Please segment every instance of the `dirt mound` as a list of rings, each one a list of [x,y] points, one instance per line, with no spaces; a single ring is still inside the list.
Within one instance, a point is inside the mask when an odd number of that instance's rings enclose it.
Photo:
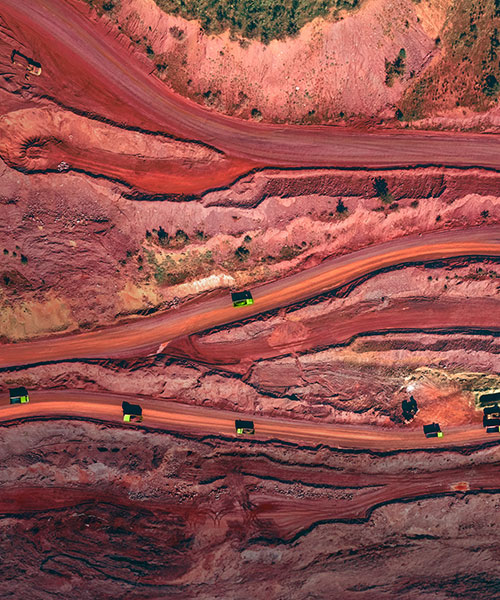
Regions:
[[[250,168],[250,164],[227,159],[219,152],[200,144],[177,141],[164,136],[149,135],[119,128],[67,112],[44,108],[13,111],[0,119],[0,155],[7,164],[24,172],[61,172],[73,170],[122,182],[138,191],[151,194],[166,193],[188,195],[204,191],[206,187],[227,184],[243,171]]]

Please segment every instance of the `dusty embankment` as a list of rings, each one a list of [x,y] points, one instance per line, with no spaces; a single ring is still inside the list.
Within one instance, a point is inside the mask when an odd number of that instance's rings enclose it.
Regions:
[[[25,172],[59,172],[71,170],[120,182],[133,188],[135,192],[152,195],[158,194],[185,195],[199,194],[207,188],[230,184],[241,173],[257,166],[249,161],[229,160],[221,153],[200,143],[178,141],[161,135],[150,135],[118,128],[98,121],[86,119],[66,111],[41,108],[10,112],[0,119],[0,155],[9,166]]]
[[[308,599],[313,591],[324,598],[327,592],[355,598],[391,598],[411,587],[414,599],[429,591],[456,593],[457,589],[468,589],[473,576],[476,598],[490,598],[497,572],[489,554],[497,552],[497,539],[493,536],[497,498],[492,492],[499,487],[496,448],[467,452],[423,452],[378,456],[336,451],[238,440],[200,439],[118,429],[75,422],[33,423],[4,428],[0,450],[2,465],[1,488],[2,536],[11,540],[1,568],[5,591],[17,597],[27,597],[35,585],[40,595],[73,593],[83,600],[102,596],[103,586],[107,597],[152,598],[167,594],[173,598],[242,597],[241,587],[255,580],[258,568],[260,584],[255,597]],[[400,573],[401,560],[407,565],[403,582]],[[20,563],[24,568],[23,577],[14,576]],[[445,551],[453,539],[453,554]],[[325,546],[336,550],[325,554]],[[356,571],[356,586],[351,580]]]
[[[429,169],[383,172],[365,172],[329,170],[307,172],[293,171],[265,171],[246,178],[226,190],[210,192],[192,203],[137,201],[122,198],[120,186],[101,180],[94,180],[70,173],[24,175],[5,166],[0,170],[3,186],[0,198],[4,218],[0,223],[0,253],[3,249],[0,282],[1,317],[0,334],[5,339],[19,340],[56,331],[83,330],[110,323],[120,316],[165,308],[180,300],[218,289],[253,287],[258,282],[269,281],[319,263],[328,256],[346,254],[357,249],[420,232],[499,223],[500,205],[497,200],[497,176],[488,172]],[[381,198],[376,186],[388,188]]]
[[[489,2],[472,3],[465,0],[372,0],[361,2],[357,11],[344,11],[334,19],[316,19],[304,26],[297,35],[265,44],[227,32],[217,35],[205,35],[197,20],[189,20],[163,12],[152,0],[122,0],[118,3],[106,3],[103,20],[111,22],[151,64],[151,69],[174,90],[215,111],[250,119],[279,122],[359,124],[380,127],[386,124],[408,126],[407,119],[427,128],[498,128],[500,121],[495,94],[485,94],[485,77],[492,73],[498,78],[496,55],[498,16]],[[92,0],[94,7],[101,8],[103,0]]]

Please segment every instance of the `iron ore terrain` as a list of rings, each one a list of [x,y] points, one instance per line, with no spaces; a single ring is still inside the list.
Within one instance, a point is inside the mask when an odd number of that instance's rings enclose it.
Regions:
[[[32,600],[191,599],[202,600],[493,600],[500,597],[500,436],[495,409],[500,393],[500,137],[499,5],[493,0],[357,0],[322,2],[172,2],[168,0],[0,0],[0,562],[1,598]],[[251,290],[253,304],[234,307],[231,292]],[[127,403],[141,406],[143,420],[123,421]],[[255,433],[236,433],[235,419],[252,420]],[[11,404],[15,389],[26,387],[30,402]],[[425,437],[422,426],[438,423],[443,437]]]

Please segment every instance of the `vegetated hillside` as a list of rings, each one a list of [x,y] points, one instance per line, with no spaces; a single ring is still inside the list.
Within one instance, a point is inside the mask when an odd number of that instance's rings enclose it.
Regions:
[[[420,120],[419,127],[497,128],[500,121],[496,107],[500,77],[497,52],[499,41],[499,8],[494,0],[317,0],[311,2],[286,0],[260,0],[256,2],[218,0],[86,0],[92,7],[116,26],[152,64],[152,72],[176,92],[218,112],[260,121],[309,124],[322,123],[381,126],[406,126]]]
[[[414,120],[440,112],[460,107],[472,109],[476,111],[484,111],[497,103],[500,89],[500,0],[455,0],[449,11],[443,31],[436,41],[441,49],[441,56],[407,91],[400,105],[400,117],[407,120]]]
[[[156,4],[166,12],[173,14],[178,14],[185,18],[193,18],[199,20],[205,33],[219,33],[229,28],[233,34],[252,39],[258,39],[264,42],[296,34],[306,23],[319,16],[325,16],[340,9],[353,9],[359,4],[361,0],[208,0],[155,0]]]

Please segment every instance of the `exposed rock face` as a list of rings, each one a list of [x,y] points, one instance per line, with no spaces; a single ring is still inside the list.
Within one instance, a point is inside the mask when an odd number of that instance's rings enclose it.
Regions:
[[[464,598],[473,591],[475,599],[492,598],[500,577],[494,557],[498,551],[495,515],[499,508],[497,497],[487,491],[499,486],[495,448],[467,452],[395,453],[381,456],[333,451],[325,447],[315,449],[220,439],[200,439],[121,430],[88,424],[63,421],[58,423],[29,423],[4,429],[0,450],[2,465],[0,506],[2,550],[1,573],[5,595],[42,598],[76,596],[83,599],[128,597],[137,598],[246,598],[246,589],[259,583],[253,594],[257,598],[394,598],[423,598],[431,594],[444,598]]]
[[[208,193],[188,203],[123,199],[124,188],[101,179],[91,179],[72,172],[24,175],[4,165],[1,174],[3,186],[0,198],[4,218],[0,223],[0,253],[3,249],[0,277],[0,301],[5,306],[0,319],[0,335],[13,339],[79,327],[83,329],[113,321],[117,316],[166,307],[165,303],[219,288],[251,286],[259,281],[269,281],[332,256],[413,233],[492,223],[500,221],[500,204],[497,200],[497,176],[477,169],[467,173],[446,169],[422,169],[388,172],[315,171],[306,173],[266,171],[245,178],[227,189]],[[380,177],[386,181],[393,203],[383,202],[377,195],[373,183]],[[248,250],[248,255],[237,256],[240,246]],[[12,302],[23,299],[26,311]]]
[[[442,55],[434,40],[444,25],[449,0],[367,0],[358,12],[336,23],[312,22],[294,40],[244,47],[234,40],[201,36],[198,24],[162,14],[151,0],[122,0],[111,14],[123,23],[122,35],[78,0],[62,1],[49,19],[22,19],[32,8],[48,6],[52,0],[3,1],[7,18],[0,23],[0,340],[2,358],[29,346],[30,358],[0,369],[0,577],[3,597],[18,599],[114,599],[345,600],[491,600],[499,596],[500,574],[498,568],[499,436],[483,433],[477,390],[500,390],[498,270],[499,176],[482,140],[495,147],[495,136],[443,136],[458,147],[457,160],[390,161],[352,163],[337,162],[309,157],[312,141],[291,149],[305,164],[274,160],[262,164],[246,158],[284,135],[286,128],[238,121],[216,114],[218,110],[263,120],[335,121],[341,106],[364,116],[392,119],[396,102],[414,77],[408,71],[390,87],[385,84],[385,65],[403,46],[415,78]],[[71,389],[75,406],[83,392],[100,392],[87,405],[120,416],[117,395],[141,396],[161,412],[185,402],[196,416],[204,406],[267,419],[291,419],[290,427],[355,429],[363,449],[351,451],[304,443],[235,437],[232,418],[224,429],[202,433],[153,430],[147,419],[139,427],[98,422],[92,410],[61,419],[36,416],[36,394]],[[315,267],[334,256],[346,272],[338,286],[292,306],[278,300],[251,318],[238,317],[228,295],[231,289],[251,289]],[[106,343],[101,353],[44,358],[32,348],[52,347],[54,335],[80,345],[78,333],[123,323],[135,329],[139,343],[115,355]],[[480,432],[476,446],[411,446],[423,425],[435,421],[460,433]],[[386,242],[405,249],[404,259],[381,264],[369,254],[366,270],[353,277],[349,253]],[[457,241],[451,254],[417,260],[407,239],[424,240],[442,231]],[[140,46],[151,42],[155,59],[170,61],[161,78],[213,109],[212,113],[174,95],[154,73]],[[185,318],[197,326],[146,346],[141,327],[157,332],[158,320],[172,316],[182,323]],[[231,317],[204,331],[197,310],[205,303],[225,302]],[[14,420],[6,389],[24,385],[34,392],[25,417]],[[375,452],[366,430],[407,439],[410,451]],[[9,58],[14,47],[43,60],[43,75],[36,77]],[[468,126],[495,127],[495,111],[469,117]],[[488,250],[480,253],[461,239],[471,227]],[[356,133],[366,152],[381,152],[376,138]],[[412,394],[419,412],[405,420],[401,403]],[[473,158],[463,157],[460,143],[469,138],[479,141]],[[110,41],[102,55],[87,40],[94,34]],[[412,132],[405,142],[437,140],[442,135]],[[456,125],[462,117],[443,115],[433,124]],[[120,327],[116,327],[114,342],[131,343]],[[131,53],[127,34],[141,39]],[[320,154],[335,146],[324,136]],[[245,151],[251,133],[252,154]]]

